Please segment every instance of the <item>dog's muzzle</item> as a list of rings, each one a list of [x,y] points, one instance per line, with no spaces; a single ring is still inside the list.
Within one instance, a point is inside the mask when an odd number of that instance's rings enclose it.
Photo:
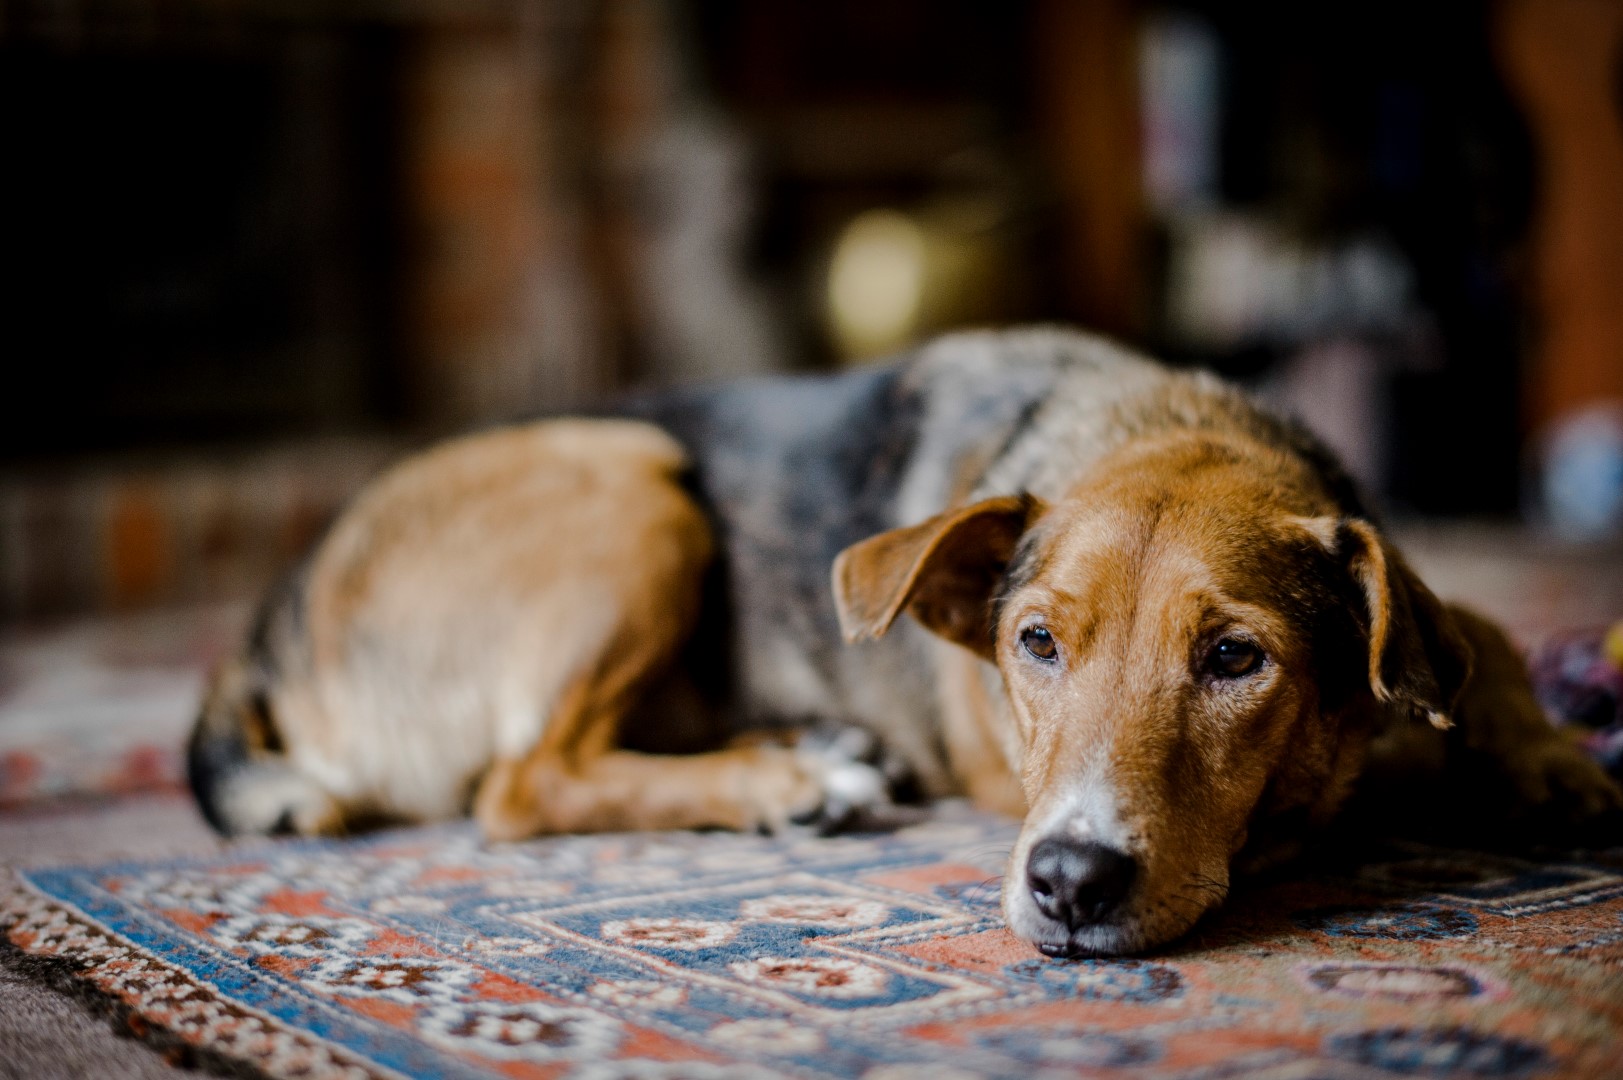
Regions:
[[[1040,841],[1032,849],[1027,860],[1026,879],[1034,905],[1044,916],[1063,926],[1073,935],[1082,928],[1107,921],[1130,892],[1138,875],[1138,864],[1132,856],[1097,842],[1050,836]],[[1070,955],[1069,945],[1043,943],[1038,946],[1048,955]]]

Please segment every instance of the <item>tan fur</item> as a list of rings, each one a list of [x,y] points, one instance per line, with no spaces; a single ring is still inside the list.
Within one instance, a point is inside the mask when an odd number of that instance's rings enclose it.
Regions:
[[[680,447],[654,428],[628,422],[568,421],[511,429],[452,442],[413,459],[383,478],[345,515],[316,554],[307,587],[309,670],[279,683],[272,702],[294,765],[322,782],[345,817],[375,813],[414,819],[442,817],[465,808],[472,783],[496,760],[480,804],[487,829],[507,836],[540,831],[544,821],[527,822],[540,795],[511,782],[515,762],[527,762],[526,779],[541,784],[552,770],[573,776],[613,745],[617,723],[643,680],[669,660],[692,624],[701,570],[712,555],[708,524],[674,481],[685,460]],[[587,820],[560,807],[571,828],[588,827]]]
[[[835,613],[849,642],[922,633],[895,625],[904,613],[933,634],[920,650],[893,649],[866,667],[850,652],[821,667],[772,632],[784,611],[749,625],[747,662],[755,694],[825,719],[840,676],[844,706],[913,760],[928,791],[967,793],[983,806],[1026,816],[1003,893],[1010,929],[1030,941],[1109,953],[1137,950],[1176,937],[1226,894],[1231,865],[1265,863],[1342,806],[1369,758],[1446,767],[1454,741],[1495,762],[1528,801],[1575,795],[1590,812],[1621,802],[1600,770],[1544,725],[1518,658],[1497,628],[1432,596],[1374,524],[1347,515],[1321,461],[1234,390],[1206,376],[1180,375],[1087,339],[1044,400],[1007,438],[955,450],[955,420],[926,415],[915,446],[940,469],[916,468],[894,490],[901,525],[845,548],[832,566]],[[228,830],[336,831],[371,815],[430,820],[472,810],[487,836],[503,840],[550,832],[683,827],[777,828],[870,778],[765,739],[686,756],[636,754],[622,746],[622,723],[672,665],[694,626],[715,543],[706,516],[679,482],[687,459],[673,438],[642,422],[581,420],[532,424],[454,441],[408,461],[367,490],[318,547],[296,591],[302,605],[265,623],[273,671],[235,660],[216,672],[192,748],[212,806]],[[1098,840],[1131,855],[1139,869],[1124,915],[1056,944],[1023,883],[1026,856],[1039,839],[1060,834]],[[967,394],[987,385],[1001,352],[1051,341],[1041,331],[1022,338],[962,338],[916,368]],[[1213,678],[1208,659],[1215,641],[1238,635],[1262,648],[1267,664],[1242,681]],[[1040,622],[1059,647],[1054,663],[1035,663],[1020,634]]]
[[[978,655],[943,641],[936,648],[941,734],[958,789],[982,808],[1014,817],[1024,817],[1027,810],[1026,798],[1017,778],[1020,756],[1019,745],[1007,737],[1009,725],[1000,723],[1000,687],[989,685],[984,666]]]
[[[272,705],[297,773],[318,779],[332,803],[292,822],[300,832],[334,831],[363,816],[434,820],[463,811],[475,782],[474,813],[489,837],[510,840],[546,832],[669,827],[777,827],[817,804],[818,786],[804,762],[782,746],[747,747],[679,758],[643,756],[616,749],[620,724],[647,683],[668,665],[693,625],[702,571],[713,553],[709,525],[675,480],[686,459],[678,446],[655,428],[624,421],[557,421],[458,440],[413,459],[376,483],[341,520],[316,554],[308,584],[309,670],[278,684]]]
[[[1322,824],[1348,796],[1371,734],[1418,716],[1443,729],[1470,669],[1472,645],[1490,647],[1459,708],[1491,753],[1511,757],[1531,745],[1555,760],[1526,770],[1529,793],[1555,768],[1599,806],[1609,790],[1596,769],[1549,732],[1504,636],[1476,617],[1445,611],[1367,521],[1336,521],[1334,504],[1309,468],[1241,425],[1214,425],[1212,430],[1136,438],[1105,457],[1086,479],[1047,505],[992,499],[858,545],[847,552],[834,576],[851,638],[880,634],[903,605],[935,631],[996,663],[1007,701],[973,690],[961,671],[945,670],[965,705],[943,713],[955,772],[966,789],[999,807],[1012,801],[984,776],[1000,724],[1016,733],[1012,765],[1029,809],[1007,882],[1020,882],[1025,853],[1044,835],[1081,828],[1136,856],[1143,870],[1127,922],[1082,944],[1111,952],[1138,948],[1178,935],[1227,892],[1231,859],[1245,848],[1264,861],[1271,853],[1248,832],[1253,821],[1293,811]],[[1367,687],[1333,709],[1319,697],[1326,657],[1315,655],[1311,621],[1316,611],[1340,603],[1365,638]],[[1002,600],[1000,624],[981,631],[986,595],[974,593],[975,561],[1000,568],[1028,524],[1041,540],[1024,581]],[[1269,667],[1245,683],[1213,681],[1200,668],[1211,641],[1237,632],[1264,647]],[[1062,664],[1033,663],[1020,646],[1021,627],[1040,621],[1060,644]],[[1022,888],[1006,883],[1003,897],[1012,930],[1030,939],[1043,933]],[[1083,804],[1108,797],[1109,813]]]
[[[222,826],[239,831],[337,832],[373,819],[433,820],[472,810],[489,837],[509,840],[547,832],[683,827],[778,828],[819,805],[828,769],[782,745],[758,744],[681,757],[639,755],[618,748],[621,724],[649,684],[669,667],[697,617],[701,577],[714,552],[709,524],[677,480],[687,461],[679,445],[653,426],[627,421],[567,420],[517,427],[452,441],[411,459],[380,479],[343,515],[314,554],[302,591],[302,627],[280,644],[280,669],[258,695],[243,661],[222,664],[213,679],[201,731],[233,725],[246,736],[252,765],[221,796]]]

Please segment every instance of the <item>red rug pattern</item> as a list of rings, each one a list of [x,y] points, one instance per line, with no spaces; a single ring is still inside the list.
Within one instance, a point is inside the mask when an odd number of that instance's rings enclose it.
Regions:
[[[1064,962],[1043,959],[1002,928],[996,876],[1016,830],[1011,823],[951,806],[897,833],[820,839],[681,834],[617,835],[487,847],[467,825],[390,832],[352,841],[260,843],[205,857],[19,871],[0,893],[0,929],[20,959],[80,985],[142,1036],[206,1063],[283,1077],[737,1078],[762,1076],[903,1078],[1113,1076],[1326,1078],[1608,1076],[1623,1062],[1623,848],[1550,863],[1398,844],[1371,851],[1361,865],[1303,872],[1246,888],[1184,942],[1144,958]]]

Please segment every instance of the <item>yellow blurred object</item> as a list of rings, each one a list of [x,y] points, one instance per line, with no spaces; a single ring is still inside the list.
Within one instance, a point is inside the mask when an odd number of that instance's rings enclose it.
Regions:
[[[849,219],[835,240],[829,259],[824,298],[830,334],[838,356],[847,363],[885,356],[923,338],[950,328],[1001,320],[1024,286],[1025,277],[1013,254],[1005,207],[995,196],[940,196],[911,211],[877,207]]]
[[[896,210],[870,210],[852,219],[835,244],[828,275],[828,300],[832,327],[841,353],[849,359],[889,352],[907,343],[915,334],[924,293],[927,257],[924,230],[911,218]]]
[[[1604,640],[1603,651],[1609,662],[1618,668],[1623,669],[1623,622],[1618,622],[1611,627]]]

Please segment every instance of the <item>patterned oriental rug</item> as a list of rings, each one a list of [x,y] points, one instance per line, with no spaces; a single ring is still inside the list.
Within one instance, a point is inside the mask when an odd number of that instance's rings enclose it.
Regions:
[[[1369,851],[1356,868],[1326,869],[1255,884],[1178,945],[1141,959],[1047,961],[1003,929],[996,880],[1015,825],[951,805],[897,832],[820,839],[638,833],[486,847],[468,825],[396,831],[344,842],[263,842],[202,857],[16,870],[0,881],[0,927],[17,963],[95,1000],[130,1031],[186,1062],[236,1074],[288,1077],[468,1077],[691,1080],[773,1076],[902,1078],[1120,1076],[1323,1078],[1616,1076],[1623,1067],[1623,848],[1554,863],[1406,845]]]

